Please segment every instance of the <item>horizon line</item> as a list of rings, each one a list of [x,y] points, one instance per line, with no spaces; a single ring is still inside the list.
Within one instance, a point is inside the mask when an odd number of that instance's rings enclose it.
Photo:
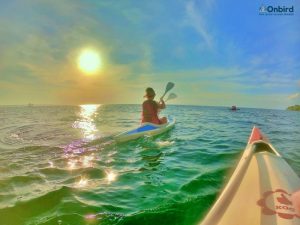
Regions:
[[[6,106],[10,107],[17,106],[24,106],[28,107],[41,106],[72,106],[91,105],[142,105],[139,103],[95,103],[77,104],[57,104],[52,103],[48,104],[39,104],[30,103],[26,104],[8,104],[10,105],[4,104],[0,104],[0,107]],[[202,105],[184,104],[168,104],[166,105],[175,106],[189,106],[208,107],[214,107],[229,108],[233,106],[215,105]],[[237,106],[238,108],[255,109],[263,109],[282,110],[287,110],[287,106],[286,108],[265,108],[257,107],[241,106]]]

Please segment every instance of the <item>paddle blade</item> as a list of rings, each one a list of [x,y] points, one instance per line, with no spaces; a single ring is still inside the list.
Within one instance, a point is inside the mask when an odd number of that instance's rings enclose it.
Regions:
[[[168,82],[166,86],[165,92],[161,98],[162,99],[163,99],[167,92],[171,90],[175,85],[173,82]]]
[[[166,93],[172,89],[175,85],[173,82],[168,82],[166,86],[166,88],[165,93]]]
[[[170,93],[170,94],[166,100],[167,101],[177,98],[177,95],[173,93]]]

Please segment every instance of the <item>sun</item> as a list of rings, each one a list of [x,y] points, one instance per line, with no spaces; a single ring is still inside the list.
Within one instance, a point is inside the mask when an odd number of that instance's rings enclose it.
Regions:
[[[79,54],[78,61],[78,66],[81,71],[87,74],[95,74],[100,68],[102,64],[100,56],[98,52],[94,50],[90,49],[85,49]]]

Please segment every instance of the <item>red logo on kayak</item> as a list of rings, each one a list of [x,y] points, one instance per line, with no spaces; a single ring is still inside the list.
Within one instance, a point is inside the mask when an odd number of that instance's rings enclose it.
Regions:
[[[280,217],[284,219],[292,219],[295,217],[300,218],[300,215],[297,215],[295,210],[292,204],[291,198],[291,194],[287,193],[286,191],[281,189],[277,189],[276,191],[268,191],[264,193],[262,198],[257,202],[258,205],[262,207],[262,213],[266,215],[273,215],[277,214]]]

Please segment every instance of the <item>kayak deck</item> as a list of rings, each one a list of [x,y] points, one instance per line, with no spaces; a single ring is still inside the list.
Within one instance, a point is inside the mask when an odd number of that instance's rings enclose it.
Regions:
[[[291,194],[300,188],[300,181],[297,175],[274,148],[260,132],[258,128],[254,127],[247,146],[232,176],[214,205],[200,225],[275,225],[279,224],[284,225],[293,225],[300,224],[300,215],[297,215],[295,210],[292,205],[291,200]]]
[[[118,142],[123,142],[136,139],[143,136],[154,136],[165,132],[169,130],[175,126],[175,122],[176,122],[174,118],[169,116],[168,118],[168,122],[165,124],[157,125],[159,124],[148,123],[144,123],[139,127],[132,130],[127,131],[117,135],[113,138]]]
[[[133,130],[129,131],[126,133],[127,135],[134,134],[138,133],[152,130],[157,129],[158,129],[158,126],[156,126],[152,124],[146,124],[141,127],[139,127]]]

